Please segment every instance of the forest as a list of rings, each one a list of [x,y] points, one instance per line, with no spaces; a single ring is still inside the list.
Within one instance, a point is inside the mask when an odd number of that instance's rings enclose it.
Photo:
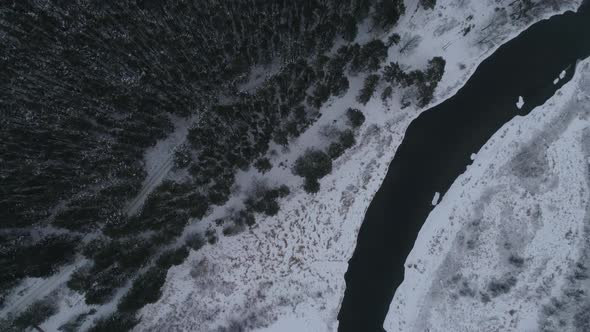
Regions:
[[[432,59],[427,70],[406,72],[395,63],[382,67],[391,45],[400,39],[392,35],[388,44],[378,38],[361,44],[355,42],[360,22],[368,22],[374,31],[390,31],[405,10],[402,0],[220,1],[91,0],[57,1],[7,0],[0,4],[0,106],[4,113],[0,135],[0,220],[0,307],[12,288],[28,277],[49,277],[67,265],[86,258],[89,262],[75,271],[66,285],[84,295],[87,304],[107,304],[124,285],[132,285],[118,304],[117,314],[97,320],[94,331],[130,330],[138,321],[137,311],[145,304],[157,301],[168,267],[181,263],[190,251],[215,242],[215,234],[194,234],[179,242],[187,223],[204,218],[213,206],[221,206],[229,199],[237,170],[254,167],[263,173],[274,167],[265,156],[272,141],[286,147],[318,118],[322,105],[332,96],[342,96],[349,88],[348,75],[367,75],[357,101],[366,104],[380,85],[389,90],[414,85],[420,92],[419,105],[427,105],[445,67],[443,58]],[[146,177],[144,152],[174,131],[173,119],[197,118],[189,130],[186,142],[174,152],[174,168],[187,171],[191,179],[182,183],[166,179],[149,196],[138,213],[130,214],[126,204],[138,194]],[[304,178],[304,189],[312,194],[320,190],[318,180],[331,171],[333,161],[355,144],[355,135],[365,119],[361,111],[352,108],[346,111],[348,126],[325,151],[309,150],[293,165],[293,173]],[[244,210],[235,213],[223,233],[229,235],[254,224],[257,214],[276,215],[281,199],[295,189],[284,186],[261,189],[244,202]],[[240,90],[253,67],[279,62],[281,69],[254,91]],[[42,323],[27,311],[0,323],[4,331]],[[55,309],[42,298],[34,304],[49,317]],[[75,331],[91,312],[68,323],[63,331]],[[336,40],[344,41],[336,51],[330,52]]]

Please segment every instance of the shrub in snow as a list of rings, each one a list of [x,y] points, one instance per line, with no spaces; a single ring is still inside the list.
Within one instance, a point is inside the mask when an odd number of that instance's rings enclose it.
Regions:
[[[327,151],[328,155],[333,159],[335,159],[341,156],[345,150],[342,145],[338,142],[334,142],[330,144]]]
[[[296,160],[295,165],[293,169],[293,173],[302,177],[315,179],[319,179],[330,173],[332,169],[332,162],[327,154],[319,150],[313,149],[309,149],[301,156]]]
[[[365,121],[365,117],[362,112],[363,111],[357,110],[359,109],[348,108],[346,112],[346,115],[351,126],[354,128],[360,127]]]
[[[267,158],[259,158],[254,164],[254,166],[259,172],[264,173],[268,172],[271,168],[272,170],[272,164],[271,164],[269,159]]]
[[[329,155],[322,151],[314,149],[309,149],[301,156],[296,160],[295,165],[292,170],[294,174],[306,178],[304,189],[308,192],[313,193],[319,191],[319,184],[317,180],[330,173],[332,169],[332,161]]]
[[[46,297],[38,301],[37,301],[30,306],[23,312],[14,320],[14,327],[20,328],[24,330],[29,327],[34,327],[39,325],[52,316],[57,313],[57,305],[48,297]]]
[[[436,0],[420,0],[420,4],[423,8],[428,9],[432,9],[434,8],[436,4]]]
[[[349,129],[347,129],[340,133],[339,138],[340,143],[343,148],[347,149],[353,146],[356,142],[353,131]]]

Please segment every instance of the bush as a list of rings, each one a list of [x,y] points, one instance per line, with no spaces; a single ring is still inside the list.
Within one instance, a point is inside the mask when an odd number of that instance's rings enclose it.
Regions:
[[[140,309],[147,304],[156,302],[161,297],[161,288],[166,279],[167,272],[167,268],[162,268],[158,266],[154,266],[146,272],[138,277],[133,283],[131,289],[127,292],[118,305],[118,310],[125,312],[134,312]]]
[[[293,173],[302,177],[314,179],[319,179],[330,173],[332,169],[332,162],[329,156],[325,153],[321,151],[313,149],[309,149],[301,156],[296,160],[295,165],[293,169]]]
[[[396,24],[400,17],[405,11],[404,1],[400,0],[380,0],[375,6],[375,14],[373,19],[376,26],[382,29],[387,29]]]
[[[179,265],[185,260],[189,253],[188,249],[185,245],[181,247],[176,249],[172,249],[162,253],[160,257],[156,260],[156,265],[163,269],[167,269],[174,265]]]
[[[399,84],[403,87],[405,87],[416,84],[419,93],[418,100],[418,106],[423,107],[430,103],[433,97],[434,92],[444,74],[444,69],[447,62],[441,57],[435,57],[428,61],[428,66],[425,72],[418,70],[411,71],[410,73],[405,73],[398,64],[393,62],[384,68],[383,76],[386,81],[392,84]]]
[[[385,81],[391,84],[401,84],[403,88],[413,83],[410,80],[409,75],[404,72],[401,67],[397,62],[391,62],[390,64],[384,67],[383,73],[383,77]]]
[[[263,213],[269,216],[273,216],[277,214],[279,210],[279,206],[277,199],[287,196],[290,192],[289,188],[285,185],[283,185],[278,188],[273,189],[269,189],[258,192],[256,197],[251,197],[246,200],[246,205],[248,210],[260,213]],[[240,224],[244,222],[247,224],[253,223],[253,216],[242,215],[235,221],[239,220]]]
[[[358,31],[356,19],[354,16],[350,15],[344,15],[343,19],[344,21],[342,27],[342,32],[343,39],[349,42],[351,42],[356,38]]]
[[[357,128],[361,126],[365,121],[365,117],[362,112],[363,111],[357,110],[359,109],[348,108],[346,112],[346,115],[350,124],[353,128]]]
[[[186,145],[183,145],[174,152],[174,164],[176,168],[184,168],[188,166],[191,162],[192,160],[191,156],[191,152],[189,146],[185,144]]]
[[[339,136],[340,145],[345,149],[347,149],[353,146],[356,142],[354,135],[354,133],[350,130],[346,130],[342,132],[341,132]]]
[[[357,99],[358,102],[364,105],[365,104],[371,99],[378,84],[380,79],[380,76],[375,74],[370,74],[372,75],[367,76],[364,82],[364,84]]]
[[[330,144],[327,151],[329,156],[333,159],[335,159],[339,157],[343,154],[345,150],[339,142],[334,142]]]
[[[198,233],[194,233],[189,235],[188,235],[185,242],[187,246],[196,251],[197,251],[205,244],[205,240]]]
[[[278,197],[282,198],[287,196],[290,194],[290,190],[288,186],[283,184],[284,185],[279,186],[279,187],[277,190],[276,188]]]
[[[388,48],[381,40],[377,39],[367,43],[363,45],[360,51],[361,62],[363,65],[362,69],[364,70],[375,71],[379,69],[381,62],[387,58],[387,52]]]
[[[26,329],[28,327],[33,327],[39,325],[52,316],[57,313],[58,309],[57,305],[49,298],[47,297],[35,302],[14,320],[14,325],[18,328]]]
[[[395,33],[393,33],[388,39],[387,46],[390,47],[395,44],[395,45],[399,44],[400,40],[401,40],[401,36],[399,34]]]
[[[436,0],[420,0],[420,4],[423,8],[428,9],[432,9],[434,8],[436,4]]]
[[[205,232],[205,235],[208,243],[212,245],[216,243],[218,240],[218,238],[216,232],[212,229],[210,229]]]
[[[381,64],[387,57],[387,52],[388,48],[380,39],[375,39],[363,45],[362,47],[357,44],[355,44],[348,49],[346,53],[350,54],[343,54],[344,58],[351,57],[351,62],[350,69],[352,72],[371,71],[375,71],[380,68]]]
[[[124,313],[117,312],[108,317],[96,320],[94,326],[87,331],[90,332],[124,332],[132,330],[140,321],[135,317],[135,313]]]
[[[269,159],[267,158],[259,158],[254,164],[254,166],[259,172],[264,173],[268,172],[271,168],[272,170],[272,164],[271,164]]]
[[[384,102],[391,98],[393,91],[392,87],[391,86],[387,86],[383,91],[381,95],[381,100]]]
[[[310,193],[314,193],[318,191],[320,186],[318,180],[331,172],[332,168],[332,160],[329,155],[319,150],[309,149],[301,156],[296,160],[295,165],[292,170],[294,174],[305,178],[304,189],[305,190]]]
[[[306,192],[311,193],[316,193],[319,191],[320,187],[320,185],[317,179],[311,178],[305,178],[304,185],[303,187]]]
[[[495,297],[503,294],[507,294],[513,286],[517,283],[517,279],[513,276],[506,276],[501,279],[494,279],[490,281],[487,287],[489,292],[492,297]]]

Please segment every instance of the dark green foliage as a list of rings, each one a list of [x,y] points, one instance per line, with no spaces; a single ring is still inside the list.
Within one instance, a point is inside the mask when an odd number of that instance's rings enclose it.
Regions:
[[[57,313],[58,307],[50,298],[47,297],[35,302],[30,306],[15,319],[13,323],[15,327],[25,330],[28,327],[39,325],[53,315]]]
[[[254,166],[259,172],[264,173],[265,173],[271,169],[272,169],[272,164],[271,164],[269,159],[267,158],[259,158],[254,164]]]
[[[253,214],[246,211],[240,211],[235,220],[237,222],[235,223],[245,224],[249,226],[253,226],[255,223],[255,218]]]
[[[361,110],[357,110],[359,109],[348,108],[346,112],[346,115],[350,124],[353,128],[357,128],[361,126],[365,121],[365,117]]]
[[[443,75],[446,62],[442,57],[435,57],[429,61],[429,62],[425,77],[425,81],[420,81],[418,85],[419,90],[420,94],[418,106],[422,107],[426,106],[432,100],[434,92]]]
[[[338,141],[332,143],[328,146],[327,153],[331,159],[335,159],[339,157],[343,154],[345,150],[353,146],[356,142],[354,133],[351,129],[347,129],[339,133],[338,137]],[[314,188],[316,183],[311,182],[307,183],[306,181],[306,185],[310,188]],[[312,177],[308,179],[313,179]]]
[[[186,241],[186,245],[192,249],[196,251],[200,249],[205,243],[205,241],[198,233],[194,233],[187,236]]]
[[[374,22],[376,26],[382,29],[387,29],[396,24],[400,17],[405,11],[404,1],[388,0],[379,0],[375,6],[375,14],[373,18]]]
[[[283,185],[279,187],[274,189],[267,189],[261,190],[254,195],[256,196],[248,198],[245,202],[248,210],[260,213],[263,213],[269,216],[273,216],[277,214],[279,210],[279,205],[277,200],[286,196],[290,193],[289,187]],[[240,216],[238,223],[248,223],[253,222],[247,218],[248,216]]]
[[[285,146],[316,120],[319,108],[329,97],[344,95],[350,86],[345,71],[378,70],[387,53],[387,48],[379,39],[363,45],[347,46],[335,54],[320,56],[332,47],[336,35],[354,41],[358,22],[368,16],[381,27],[392,25],[397,18],[381,10],[393,8],[399,12],[401,0],[392,1],[393,7],[383,1],[375,8],[375,1],[237,1],[170,2],[120,1],[52,2],[51,6],[35,1],[10,1],[0,7],[4,43],[0,55],[3,78],[0,82],[0,106],[9,116],[1,119],[0,220],[12,230],[0,234],[0,292],[2,296],[25,276],[48,276],[70,261],[77,250],[94,263],[75,272],[67,285],[85,294],[88,303],[104,303],[181,233],[189,220],[203,218],[212,204],[220,205],[228,201],[236,169],[245,169],[266,153],[271,139]],[[128,217],[127,205],[139,194],[146,179],[144,152],[173,131],[173,122],[190,122],[194,119],[186,142],[172,152],[175,168],[187,170],[191,178],[182,184],[166,180],[152,192],[137,213]],[[254,65],[283,62],[280,71],[254,90],[239,93],[240,86]],[[123,331],[137,324],[136,315],[119,313],[99,321],[94,331]],[[51,235],[34,242],[30,230],[48,224],[65,232],[76,232],[76,237]],[[256,201],[251,208],[271,216],[278,211],[277,198],[264,196],[261,202]],[[180,260],[186,253],[180,250],[159,263],[167,266]],[[244,211],[236,223],[254,225],[253,213]],[[78,237],[92,234],[101,236],[83,249]],[[197,250],[202,243],[193,238],[189,245]],[[217,241],[214,232],[206,235],[208,243]],[[280,188],[273,195],[283,197],[286,191]],[[229,104],[217,104],[220,99],[230,100]],[[313,178],[312,189],[320,184]]]
[[[319,184],[318,180],[331,172],[332,168],[332,161],[329,155],[319,150],[310,149],[297,159],[293,168],[293,173],[305,178],[304,188],[307,192],[314,193],[319,191]]]
[[[365,61],[361,61],[364,65],[363,67],[370,71],[375,71],[379,69],[382,61],[384,61],[387,56],[387,47],[381,40],[377,39],[362,46],[360,56]]]
[[[393,92],[393,88],[390,86],[386,86],[388,87],[385,87],[381,95],[381,98],[384,102],[391,98]]]
[[[343,154],[345,150],[339,142],[332,142],[329,146],[327,152],[329,156],[333,159],[335,159],[339,157]]]
[[[353,72],[368,71],[375,71],[379,69],[381,64],[387,57],[387,51],[388,47],[379,39],[375,39],[363,45],[362,47],[357,44],[353,45],[347,49],[345,54],[349,57],[351,57],[351,63],[350,68]]]
[[[446,62],[442,57],[435,57],[429,60],[428,66],[425,72],[419,70],[415,70],[408,73],[404,72],[398,64],[393,62],[384,68],[383,76],[386,81],[392,84],[400,84],[403,88],[412,85],[417,85],[419,95],[418,98],[418,106],[423,107],[427,105],[432,100],[434,92],[443,75]]]
[[[156,302],[161,296],[161,289],[166,279],[167,271],[171,266],[181,264],[188,255],[188,248],[185,246],[166,251],[160,255],[156,261],[156,264],[150,268],[136,279],[135,279],[131,288],[123,297],[119,303],[117,308],[118,312],[125,313],[124,320],[124,326],[129,326],[136,322],[134,318],[136,312],[147,304]],[[111,324],[108,321],[104,323]]]
[[[343,22],[341,31],[343,39],[350,42],[354,40],[356,38],[358,30],[357,25],[357,20],[354,16],[350,15],[345,15],[343,18]]]
[[[186,145],[184,145],[174,151],[174,163],[176,168],[184,168],[190,165],[190,164],[192,160],[189,147]]]
[[[2,291],[2,296],[21,279],[27,276],[36,277],[47,277],[57,272],[60,267],[73,261],[79,242],[79,237],[67,235],[51,235],[35,242],[31,240],[31,236],[27,233],[14,233],[16,234],[5,233],[0,236],[0,288]]]
[[[383,74],[383,79],[387,82],[393,84],[401,83],[404,87],[408,80],[407,76],[405,73],[397,62],[391,62],[390,64],[384,67]]]
[[[123,286],[135,272],[146,265],[149,261],[155,250],[155,243],[150,239],[135,239],[131,240],[110,240],[98,241],[93,245],[94,249],[84,252],[92,259],[94,263],[91,267],[85,266],[75,271],[68,282],[68,287],[77,291],[85,293],[85,299],[88,304],[99,304],[104,303],[110,300],[118,288]]]
[[[427,80],[438,83],[442,78],[444,74],[445,64],[446,66],[446,61],[441,57],[434,57],[429,61],[426,76]]]
[[[301,156],[297,159],[293,168],[293,173],[302,177],[315,179],[319,179],[330,173],[332,169],[332,163],[330,158],[328,155],[321,151],[313,149],[309,149]]]
[[[388,39],[387,46],[390,47],[395,44],[395,45],[399,44],[400,40],[401,40],[401,36],[399,34],[395,33],[394,33],[388,37]]]
[[[165,270],[174,265],[178,265],[182,263],[188,256],[189,252],[188,247],[183,246],[178,248],[168,250],[161,254],[156,261],[156,265],[161,268]]]
[[[210,245],[214,245],[217,242],[218,238],[214,230],[208,229],[205,234],[207,241]]]
[[[354,134],[352,130],[348,129],[346,130],[345,130],[339,134],[339,142],[341,146],[345,149],[347,149],[353,146],[356,142]]]
[[[135,313],[117,312],[110,316],[96,320],[94,326],[87,331],[90,332],[126,332],[131,330],[139,323],[139,319],[136,317]]]
[[[373,95],[378,84],[380,79],[380,76],[375,74],[370,74],[372,75],[367,76],[364,82],[363,87],[357,97],[357,101],[362,104],[364,105],[365,104],[370,100]]]
[[[420,4],[423,8],[428,9],[432,9],[434,8],[436,4],[436,0],[420,0]]]
[[[166,280],[167,268],[162,268],[158,266],[154,266],[137,278],[133,283],[131,288],[120,301],[118,307],[118,311],[125,312],[134,312],[141,308],[146,304],[155,302],[161,297],[161,288]]]
[[[346,93],[349,87],[349,82],[344,73],[345,68],[348,62],[347,55],[344,50],[332,58],[320,57],[316,64],[317,66],[315,76],[318,80],[312,95],[308,98],[310,102],[314,107],[319,108],[331,96],[340,96]]]
[[[305,178],[304,185],[303,187],[306,192],[311,194],[316,193],[319,191],[320,187],[320,185],[317,179],[313,178]]]

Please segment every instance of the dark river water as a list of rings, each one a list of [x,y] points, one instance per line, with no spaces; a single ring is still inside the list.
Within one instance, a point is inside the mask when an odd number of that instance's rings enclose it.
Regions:
[[[397,151],[382,185],[370,205],[359,233],[357,244],[346,275],[346,290],[338,319],[340,323],[339,331],[383,331],[382,325],[395,291],[403,280],[404,263],[413,245],[421,226],[432,209],[431,202],[435,192],[445,193],[453,182],[471,162],[470,155],[475,152],[504,124],[518,114],[527,114],[533,108],[542,104],[573,76],[576,61],[590,55],[590,16],[588,10],[581,9],[576,13],[569,12],[535,24],[517,37],[504,45],[480,65],[474,74],[457,94],[443,103],[423,113],[410,124],[403,141]],[[515,105],[519,95],[524,97],[525,105],[520,111]],[[553,81],[566,68],[567,76],[555,86]]]

